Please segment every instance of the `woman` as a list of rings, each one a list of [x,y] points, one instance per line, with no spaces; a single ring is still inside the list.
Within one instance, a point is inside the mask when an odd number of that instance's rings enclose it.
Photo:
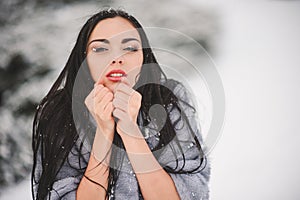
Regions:
[[[93,15],[82,28],[66,65],[45,98],[40,102],[35,115],[33,125],[33,146],[34,160],[32,172],[32,193],[34,199],[209,199],[209,193],[208,184],[210,176],[210,166],[206,156],[203,152],[202,139],[195,117],[195,112],[188,92],[180,82],[167,78],[161,69],[153,54],[144,31],[138,21],[132,16],[121,10],[115,10],[110,8]]]

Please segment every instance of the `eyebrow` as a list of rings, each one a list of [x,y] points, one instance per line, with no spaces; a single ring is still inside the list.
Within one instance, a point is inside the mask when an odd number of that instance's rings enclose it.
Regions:
[[[88,45],[89,45],[93,42],[101,42],[109,44],[110,43],[109,40],[105,39],[96,39],[92,40],[91,43],[90,41]],[[140,44],[140,41],[138,39],[134,38],[125,38],[120,42],[123,44],[133,40],[138,41]]]
[[[124,38],[121,43],[123,44],[130,41],[134,40],[140,42],[138,39],[134,38]]]

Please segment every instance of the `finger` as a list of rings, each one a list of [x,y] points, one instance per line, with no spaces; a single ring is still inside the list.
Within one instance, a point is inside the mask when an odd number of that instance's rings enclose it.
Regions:
[[[112,113],[114,109],[114,107],[112,103],[113,102],[108,102],[108,104],[104,107],[103,112],[105,117],[106,115],[106,119],[111,119],[112,117]]]
[[[116,93],[114,93],[114,98],[117,98],[123,100],[123,101],[128,102],[130,97],[129,95],[121,91],[116,91]]]
[[[108,102],[113,100],[114,98],[113,99],[113,94],[109,92],[110,93],[105,93],[103,96],[103,97],[99,95],[95,98],[95,103],[98,104],[105,104],[105,106]]]
[[[118,108],[115,108],[113,112],[113,116],[119,119],[120,120],[125,120],[127,117],[126,113]]]
[[[112,116],[112,113],[115,107],[114,108],[113,104],[112,101],[109,102],[108,103],[105,107],[104,110],[105,113],[110,113]]]
[[[93,88],[90,93],[86,96],[85,101],[86,102],[84,102],[87,107],[89,108],[89,107],[93,101],[94,94],[95,90],[95,88]]]
[[[130,96],[134,91],[133,89],[124,83],[121,82],[115,87],[114,92],[115,93],[118,91],[120,91]]]
[[[95,105],[97,105],[97,107],[99,110],[99,112],[103,112],[104,109],[107,104],[113,100],[113,94],[111,93],[107,93],[104,97],[100,99],[100,98],[95,99]]]
[[[100,99],[104,97],[106,93],[111,93],[109,89],[108,88],[103,86],[99,86],[95,91],[94,97],[95,96],[99,96],[96,98],[100,98]]]
[[[94,86],[94,88],[96,88],[100,86],[104,87],[104,85],[103,84],[99,84],[95,83]]]
[[[97,96],[96,95],[101,89],[102,88],[104,87],[102,84],[100,85],[95,84],[93,90],[93,97]]]
[[[113,106],[116,108],[123,110],[125,112],[127,112],[128,108],[128,103],[120,99],[116,98],[114,98],[112,102]]]
[[[94,87],[96,90],[104,87],[104,85],[102,84],[97,84],[95,83]]]

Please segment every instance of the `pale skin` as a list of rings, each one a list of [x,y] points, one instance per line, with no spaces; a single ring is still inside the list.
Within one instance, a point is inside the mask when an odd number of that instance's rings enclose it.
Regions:
[[[86,176],[102,185],[107,189],[109,168],[108,164],[111,158],[109,150],[111,147],[114,136],[114,117],[118,118],[117,125],[117,131],[123,141],[125,148],[134,171],[144,199],[180,199],[173,181],[169,174],[163,169],[153,155],[140,130],[136,122],[142,99],[142,95],[132,88],[135,76],[139,73],[143,60],[143,56],[141,44],[141,40],[137,31],[129,21],[120,17],[116,17],[101,20],[92,32],[87,47],[87,59],[92,76],[96,83],[93,89],[87,97],[85,103],[97,123],[97,128],[90,158],[85,175]],[[101,187],[95,184],[83,177],[77,190],[76,199],[80,200],[93,199],[105,199],[105,190]],[[128,77],[122,77],[120,81],[115,82],[108,79],[105,75],[113,69],[123,69],[126,73]],[[106,153],[109,153],[105,160],[98,166],[99,162],[105,157]],[[136,47],[137,51],[130,51],[128,47]],[[98,39],[106,39],[106,42],[100,41]],[[135,38],[129,40],[123,41],[127,38]]]

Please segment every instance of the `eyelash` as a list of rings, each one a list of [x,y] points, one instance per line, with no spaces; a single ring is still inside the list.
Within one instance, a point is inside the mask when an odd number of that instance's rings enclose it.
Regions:
[[[128,51],[134,52],[138,51],[138,48],[134,47],[128,47],[126,48],[124,49],[126,50],[130,50]]]
[[[92,50],[92,51],[97,53],[98,52],[103,52],[104,50],[108,50],[108,49],[100,47],[98,48],[93,47]]]
[[[93,47],[92,50],[93,51],[97,53],[98,52],[102,52],[108,50],[108,49],[101,47],[97,48]],[[124,49],[125,50],[129,50],[130,52],[134,52],[138,51],[138,48],[136,47],[131,47],[131,46]]]

